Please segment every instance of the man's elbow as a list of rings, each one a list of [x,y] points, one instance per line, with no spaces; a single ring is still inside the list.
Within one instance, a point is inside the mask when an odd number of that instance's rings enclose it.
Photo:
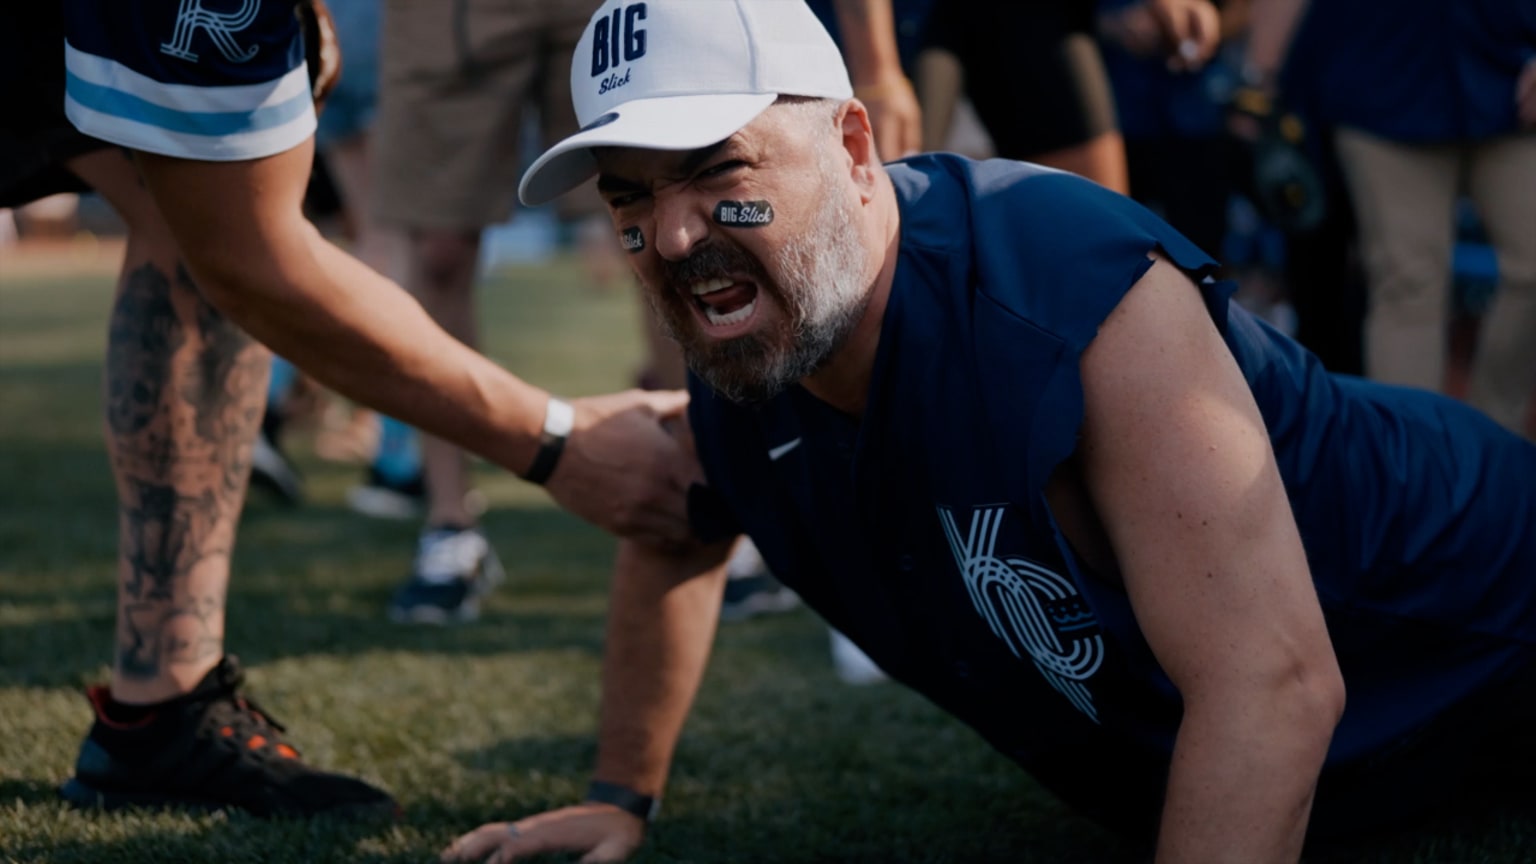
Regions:
[[[1314,749],[1319,760],[1325,755],[1333,734],[1342,717],[1346,704],[1346,687],[1340,670],[1332,655],[1309,662],[1299,662],[1289,670],[1287,678],[1277,690],[1278,702],[1284,706],[1282,715],[1288,717],[1295,733],[1303,739],[1309,748]]]
[[[295,298],[297,285],[305,280],[301,275],[307,269],[312,273],[318,265],[301,236],[285,243],[248,241],[189,244],[183,252],[190,273],[203,298],[233,321],[249,329],[256,323],[251,318],[277,306],[286,307]]]

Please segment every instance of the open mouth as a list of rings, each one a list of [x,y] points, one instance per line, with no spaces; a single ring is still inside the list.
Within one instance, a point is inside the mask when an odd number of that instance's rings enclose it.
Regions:
[[[689,287],[695,308],[711,330],[731,330],[747,323],[753,316],[758,306],[758,289],[756,285],[723,277],[701,280]]]

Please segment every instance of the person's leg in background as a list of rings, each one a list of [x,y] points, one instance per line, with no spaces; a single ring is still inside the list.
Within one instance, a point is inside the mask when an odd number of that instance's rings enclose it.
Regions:
[[[467,345],[478,345],[475,293],[481,237],[480,229],[417,227],[408,231],[404,285],[443,328]],[[420,448],[428,492],[426,520],[430,530],[444,528],[467,530],[474,526],[478,515],[468,509],[471,486],[468,457],[457,447],[433,436],[422,436]]]
[[[547,7],[562,5],[534,0],[498,0],[486,3],[457,2],[452,15],[431,4],[386,0],[381,32],[379,114],[374,134],[374,214],[379,223],[400,229],[407,236],[403,283],[445,330],[467,344],[477,344],[475,295],[483,230],[512,216],[519,169],[519,137],[525,104],[537,97]],[[474,619],[478,613],[478,598],[504,577],[500,562],[478,525],[468,459],[456,446],[430,436],[421,436],[420,449],[427,500],[425,521],[409,577],[390,601],[389,617],[404,622],[441,623]]]
[[[344,64],[342,72],[320,108],[316,133],[317,175],[328,179],[325,190],[334,194],[351,252],[361,261],[390,279],[400,280],[403,258],[403,236],[376,222],[371,211],[370,131],[376,110],[378,70],[379,0],[332,0],[327,5]],[[296,470],[282,451],[282,433],[293,412],[293,397],[302,391],[315,409],[329,397],[282,358],[274,358],[266,412],[253,463],[253,482],[274,491],[284,503],[299,503],[303,490]],[[317,436],[315,451],[347,456],[366,446],[370,450],[377,419],[370,410],[354,408],[352,418],[344,424],[335,423],[327,413],[326,425]],[[355,440],[346,442],[335,440],[339,436],[350,436]]]
[[[346,64],[340,80],[318,121],[317,147],[335,183],[351,227],[351,251],[368,266],[402,284],[407,270],[407,238],[398,228],[380,223],[375,210],[375,125],[379,95],[379,44],[382,9],[380,0],[331,0],[330,5]],[[377,438],[364,482],[348,490],[347,500],[353,510],[378,518],[419,519],[426,494],[417,432],[411,426],[355,408],[373,420]],[[355,429],[359,420],[355,417],[346,428]]]
[[[1076,173],[1121,193],[1130,192],[1124,143],[1116,122],[1114,98],[1103,58],[1093,33],[1092,13],[1076,18],[1063,10],[1023,4],[987,3],[973,7],[955,4],[936,6],[928,21],[927,47],[919,54],[917,87],[925,114],[925,148],[940,148],[961,89],[968,97],[1000,157],[1030,161]]]
[[[406,268],[407,238],[400,232],[378,222],[373,211],[372,107],[353,134],[321,142],[323,155],[338,186],[356,235],[351,250],[367,265],[398,282],[403,280]],[[426,496],[419,432],[405,423],[354,407],[354,412],[361,411],[375,419],[376,442],[364,482],[348,490],[347,501],[355,511],[378,518],[419,519]],[[359,420],[355,416],[346,428],[355,428]],[[375,0],[350,0],[376,6]],[[321,116],[321,131],[325,130],[326,115]],[[373,103],[376,94],[369,93],[369,105]]]
[[[1470,144],[1468,190],[1497,256],[1499,283],[1488,313],[1484,315],[1473,363],[1469,401],[1508,429],[1536,438],[1536,430],[1527,425],[1531,401],[1536,391],[1536,134],[1523,134]]]
[[[1365,279],[1356,246],[1357,231],[1353,208],[1337,157],[1332,130],[1308,123],[1308,149],[1322,181],[1325,208],[1321,221],[1313,227],[1286,232],[1283,271],[1287,292],[1296,310],[1298,341],[1317,356],[1329,371],[1353,375],[1364,375],[1364,320],[1367,313]]]
[[[1336,131],[1336,146],[1357,219],[1369,297],[1365,342],[1367,375],[1375,380],[1441,391],[1444,383],[1455,206],[1459,185],[1461,160],[1456,146],[1403,145],[1347,128]]]
[[[302,478],[281,447],[282,430],[286,422],[291,398],[301,378],[296,367],[279,357],[274,356],[271,361],[268,387],[261,427],[253,445],[250,482],[252,486],[267,489],[282,504],[297,505],[303,501],[305,493]]]

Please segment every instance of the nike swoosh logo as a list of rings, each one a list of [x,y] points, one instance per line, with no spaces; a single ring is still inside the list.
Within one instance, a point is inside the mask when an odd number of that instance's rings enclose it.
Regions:
[[[802,442],[802,438],[798,437],[788,442],[770,449],[768,454],[771,461],[777,461],[784,456],[799,446]]]

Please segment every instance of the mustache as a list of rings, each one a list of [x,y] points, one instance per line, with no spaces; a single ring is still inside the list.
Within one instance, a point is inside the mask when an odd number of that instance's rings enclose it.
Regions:
[[[664,262],[663,276],[667,284],[685,288],[698,282],[736,272],[746,272],[761,284],[765,281],[763,271],[758,261],[743,250],[716,242],[712,242],[677,262]]]

